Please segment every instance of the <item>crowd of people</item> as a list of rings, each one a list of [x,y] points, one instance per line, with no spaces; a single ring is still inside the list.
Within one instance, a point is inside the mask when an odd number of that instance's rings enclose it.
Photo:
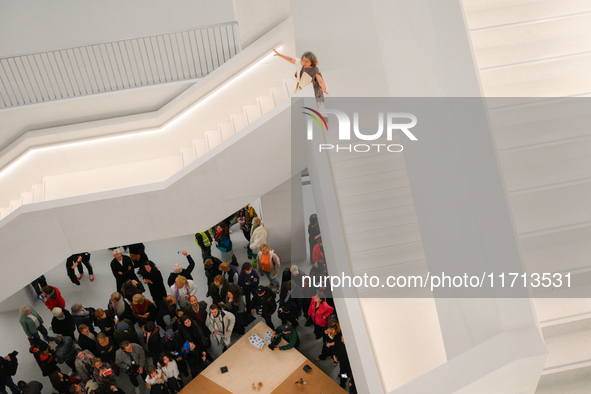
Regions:
[[[202,253],[201,259],[207,282],[207,302],[196,297],[197,285],[192,275],[197,265],[187,250],[179,251],[187,258],[187,267],[176,263],[165,284],[163,274],[154,262],[149,259],[143,244],[129,245],[125,248],[114,248],[110,267],[115,279],[116,290],[105,304],[92,306],[75,303],[68,309],[59,289],[46,283],[38,291],[39,297],[52,314],[51,327],[54,336],[50,336],[43,319],[32,306],[21,306],[20,324],[29,341],[31,353],[44,376],[48,376],[55,391],[60,394],[124,392],[117,384],[116,376],[125,376],[139,394],[141,379],[152,393],[178,393],[184,386],[183,377],[193,379],[213,361],[213,354],[224,352],[233,344],[232,338],[243,336],[258,315],[273,331],[274,338],[269,347],[273,351],[283,351],[300,347],[300,338],[296,328],[305,320],[304,327],[313,327],[315,338],[322,341],[318,348],[316,361],[331,359],[340,367],[340,385],[355,393],[355,388],[341,330],[332,300],[326,298],[324,288],[305,287],[302,279],[306,274],[300,267],[293,265],[281,271],[281,259],[267,243],[267,233],[263,223],[250,205],[207,231],[194,234]],[[40,393],[43,386],[38,382],[13,381],[17,366],[16,353],[0,358],[0,393],[6,393],[6,386],[14,393]],[[308,228],[312,265],[309,276],[323,276],[327,274],[318,219],[313,214]],[[239,271],[228,232],[233,220],[238,222],[247,241],[247,255],[253,259],[243,263]],[[87,267],[92,282],[94,278],[89,253],[83,253],[67,258],[67,275],[78,286],[83,265]],[[222,259],[210,255],[212,244],[221,251]],[[276,314],[282,324],[276,328],[271,318]],[[73,371],[67,374],[64,364]],[[282,338],[287,344],[279,346]]]

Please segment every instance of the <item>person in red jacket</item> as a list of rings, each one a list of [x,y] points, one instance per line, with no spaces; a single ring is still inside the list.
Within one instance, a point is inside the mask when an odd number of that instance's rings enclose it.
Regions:
[[[334,308],[327,303],[326,302],[324,296],[320,294],[318,294],[313,297],[308,310],[309,315],[311,320],[314,324],[314,331],[316,339],[322,338],[325,328],[330,317],[334,311]]]
[[[55,308],[65,309],[65,301],[61,295],[60,291],[56,287],[48,286],[43,287],[44,294],[41,294],[43,302],[49,309],[51,312]]]

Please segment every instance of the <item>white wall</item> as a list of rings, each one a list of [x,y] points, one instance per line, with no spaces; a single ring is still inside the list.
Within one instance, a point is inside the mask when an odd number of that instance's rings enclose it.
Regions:
[[[280,255],[282,262],[298,262],[305,259],[305,244],[306,240],[305,231],[303,224],[303,197],[301,193],[301,177],[295,176],[261,197],[261,204],[264,214],[264,223],[268,233],[267,242],[272,249],[276,251]],[[296,211],[299,211],[300,215],[296,215]],[[302,197],[298,197],[297,192]]]
[[[265,33],[285,19],[290,16],[290,4],[289,0],[234,0],[236,12],[236,19],[239,25],[240,35],[240,40],[243,49],[249,45]]]
[[[194,81],[185,81],[112,92],[50,102],[37,105],[22,106],[0,111],[0,123],[2,127],[0,131],[0,150],[4,149],[24,133],[29,131],[68,125],[155,111],[161,108],[195,83]]]
[[[3,0],[0,4],[0,57],[58,49],[146,36],[226,22],[235,20],[233,0],[218,0],[214,2],[205,0],[181,0],[167,1],[153,0],[131,1],[106,0],[98,2],[67,0],[56,1],[28,0],[19,1]]]

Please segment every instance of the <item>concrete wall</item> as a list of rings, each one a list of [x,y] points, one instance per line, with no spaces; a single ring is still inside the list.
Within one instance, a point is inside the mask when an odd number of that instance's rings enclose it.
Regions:
[[[108,0],[97,2],[66,0],[51,2],[39,0],[30,0],[18,1],[2,0],[0,18],[0,57],[38,52],[146,36],[226,22],[235,20],[233,0],[218,0],[214,2],[203,0],[178,0],[162,2],[158,0],[126,1]]]
[[[268,233],[267,241],[270,247],[280,255],[282,262],[298,262],[305,259],[305,244],[306,240],[305,231],[303,224],[303,197],[301,191],[301,177],[295,176],[261,197],[261,204],[264,214],[264,223]],[[300,212],[300,215],[294,215],[294,211]]]
[[[243,49],[249,45],[265,33],[285,19],[290,16],[290,4],[289,0],[235,0],[236,20],[238,21],[240,33],[240,40]]]

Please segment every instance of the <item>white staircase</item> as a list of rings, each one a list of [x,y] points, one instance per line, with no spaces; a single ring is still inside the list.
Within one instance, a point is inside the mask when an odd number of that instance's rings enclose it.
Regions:
[[[30,204],[110,190],[122,186],[130,187],[149,183],[160,182],[168,178],[208,152],[221,145],[226,141],[262,116],[261,105],[263,105],[266,113],[287,99],[290,95],[283,80],[279,86],[270,88],[268,95],[264,96],[253,97],[254,104],[243,105],[243,113],[230,114],[228,119],[219,123],[217,129],[204,132],[204,137],[193,139],[191,147],[179,147],[179,155],[98,168],[48,176],[44,177],[42,184],[33,185],[30,191],[22,193],[20,199],[10,201],[9,206],[0,209],[0,220],[5,218],[22,206]],[[118,183],[112,182],[116,178]]]
[[[521,244],[526,267],[529,272],[544,272],[569,271],[582,278],[587,278],[590,272],[591,236],[591,131],[586,127],[591,119],[587,107],[570,100],[540,101],[540,97],[588,96],[591,92],[591,75],[588,71],[591,64],[591,2],[575,0],[561,2],[530,0],[494,1],[464,0],[464,7],[485,97],[520,97],[508,104],[508,100],[489,100],[490,114],[501,163]],[[559,291],[552,289],[554,298],[537,298],[535,304],[548,353],[548,358],[536,394],[588,393],[591,389],[591,305],[588,288],[580,288],[581,298],[562,298]]]

